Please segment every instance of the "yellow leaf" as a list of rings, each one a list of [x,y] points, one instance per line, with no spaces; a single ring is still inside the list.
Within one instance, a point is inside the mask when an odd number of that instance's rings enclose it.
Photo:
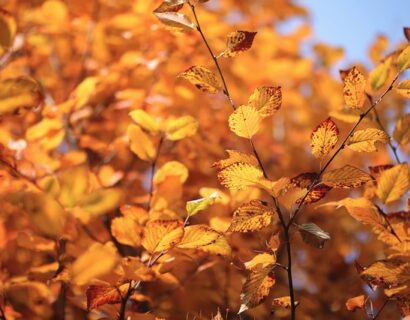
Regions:
[[[231,33],[227,36],[227,42],[225,51],[221,54],[225,57],[232,57],[241,53],[251,48],[253,43],[254,38],[257,32],[240,31],[236,31]]]
[[[216,241],[221,235],[220,233],[216,231],[205,225],[194,225],[192,226],[185,227],[184,235],[181,241],[177,246],[178,248],[187,249],[201,249],[201,247],[209,245]]]
[[[155,220],[147,223],[144,229],[142,241],[142,244],[146,250],[150,253],[155,253],[167,250],[173,247],[179,243],[183,237],[184,233],[183,225],[180,221],[176,220]]]
[[[121,277],[121,280],[128,280],[141,281],[145,282],[154,280],[156,276],[155,271],[145,265],[138,257],[133,257],[127,256],[122,258],[121,262],[116,269],[114,273]]]
[[[207,245],[205,245],[199,248],[202,251],[212,254],[224,256],[229,256],[231,253],[231,248],[225,237],[221,234],[216,240],[211,243]]]
[[[71,276],[73,282],[79,285],[83,285],[87,283],[91,280],[102,276],[109,273],[112,269],[113,270],[119,261],[119,258],[113,244],[109,242],[104,245],[99,243],[95,243],[85,252],[76,259],[71,268]]]
[[[122,190],[115,188],[108,188],[106,189],[99,189],[92,192],[84,196],[78,204],[84,210],[88,213],[93,216],[97,216],[102,215],[114,210],[119,207],[122,197]]]
[[[250,97],[248,103],[249,106],[253,106],[259,113],[262,118],[265,118],[271,116],[281,107],[282,101],[282,96],[281,87],[261,87],[256,89]]]
[[[362,108],[366,98],[365,91],[366,84],[365,79],[361,72],[355,67],[351,68],[344,80],[344,85],[343,89],[344,97],[346,105],[352,108],[356,109],[360,109]]]
[[[202,211],[206,209],[214,203],[217,198],[219,198],[219,196],[218,192],[214,192],[209,195],[209,196],[202,198],[186,202],[186,207],[187,213],[189,217],[194,215],[198,213],[200,211]]]
[[[322,182],[327,185],[331,187],[338,188],[355,188],[360,186],[367,182],[372,180],[371,176],[365,172],[359,169],[349,165],[345,165],[344,167],[326,172],[322,177]]]
[[[226,159],[221,160],[215,163],[214,162],[214,166],[218,168],[220,170],[224,169],[233,164],[238,163],[243,163],[251,165],[257,167],[259,166],[257,159],[252,155],[233,150],[225,150],[228,154],[228,158]]]
[[[147,161],[153,160],[156,154],[156,149],[153,142],[151,137],[150,137],[144,132],[142,130],[138,125],[131,125],[128,127],[127,134],[129,139],[131,151],[137,155],[141,159]]]
[[[243,163],[236,163],[227,167],[218,173],[218,179],[222,185],[226,187],[231,190],[243,190],[249,187],[258,185],[260,181],[263,177],[263,172],[258,168],[249,164]]]
[[[390,69],[391,59],[392,58],[389,58],[378,66],[369,74],[369,78],[368,80],[370,83],[372,90],[375,91],[379,90],[385,83],[388,77]]]
[[[396,90],[400,95],[406,98],[410,98],[410,79],[409,79],[401,81],[401,82],[397,85]]]
[[[159,184],[165,181],[167,177],[172,176],[179,177],[180,182],[183,183],[187,180],[188,176],[188,169],[181,163],[177,161],[170,161],[161,166],[161,167],[155,174],[154,178],[154,182],[155,184]]]
[[[89,187],[88,170],[87,166],[82,165],[66,169],[58,174],[58,179],[60,184],[60,188],[59,201],[66,207],[74,207],[87,192]]]
[[[4,80],[0,82],[0,115],[14,113],[20,113],[24,109],[32,109],[37,107],[42,103],[43,97],[39,84],[31,78],[24,77],[20,77],[20,78]]]
[[[8,12],[6,10],[0,9],[0,55],[2,55],[4,51],[3,50],[7,49],[13,45],[14,39],[16,34],[17,28],[16,22],[13,16]]]
[[[119,243],[127,245],[134,247],[137,247],[141,245],[141,239],[143,228],[139,225],[137,221],[131,217],[126,216],[124,217],[118,217],[114,218],[111,222],[111,232],[113,236]]]
[[[196,27],[195,26],[192,22],[186,15],[176,12],[154,12],[154,15],[164,24],[169,27],[175,28],[186,31],[192,30]]]
[[[65,135],[63,124],[61,119],[51,118],[42,118],[44,119],[31,127],[26,131],[26,139],[29,141],[37,141],[44,149],[49,150],[53,149],[59,146],[63,140]]]
[[[95,95],[97,89],[97,85],[102,81],[99,77],[87,77],[76,87],[72,94],[72,96],[75,102],[75,109],[79,109],[87,105]]]
[[[180,10],[183,6],[185,2],[184,0],[164,0],[159,7],[154,10],[155,13],[162,12],[176,12]]]
[[[401,145],[405,145],[409,143],[410,139],[410,112],[399,119],[396,124],[393,134],[394,139]]]
[[[274,266],[276,262],[276,258],[274,255],[267,253],[260,253],[262,254],[258,254],[252,258],[253,259],[245,263],[246,270],[247,269],[251,271],[255,269],[258,269],[260,264],[263,268],[271,266],[270,267]]]
[[[177,76],[183,78],[189,81],[199,89],[205,92],[213,94],[217,93],[221,88],[222,86],[220,81],[213,72],[204,67],[198,66],[193,66]]]
[[[274,265],[270,264],[264,267],[262,263],[254,266],[247,277],[242,289],[240,296],[241,304],[238,314],[243,312],[260,304],[265,297],[269,294],[271,288],[275,283],[275,278],[272,272]]]
[[[334,148],[338,140],[339,131],[335,123],[329,117],[318,125],[313,131],[311,135],[311,142],[312,154],[317,158],[321,159],[328,155],[330,151]]]
[[[383,171],[380,176],[377,183],[377,188],[376,193],[380,200],[384,203],[389,203],[398,200],[409,190],[410,186],[410,174],[409,169],[407,163],[397,165],[392,168]]]
[[[160,131],[160,127],[159,122],[146,112],[143,110],[139,109],[131,112],[130,111],[130,115],[134,122],[140,126],[142,128],[148,131],[149,133],[154,134],[158,133]]]
[[[242,232],[257,231],[272,224],[276,211],[272,206],[269,206],[265,203],[259,200],[253,200],[248,203],[241,205],[234,213],[231,224],[228,231],[235,232]]]
[[[287,309],[291,308],[291,300],[290,296],[286,296],[284,297],[274,298],[272,301],[272,306],[277,307],[281,307]],[[295,304],[296,306],[300,303],[297,301],[295,301]]]
[[[257,133],[260,128],[260,124],[262,119],[255,107],[248,105],[244,105],[239,107],[230,115],[229,120],[229,126],[231,130],[237,135],[244,138],[251,139],[253,135]]]
[[[385,131],[373,128],[366,128],[368,129],[360,130],[356,131],[349,139],[346,143],[347,147],[355,151],[362,152],[372,152],[377,151],[377,143],[389,143],[389,137]]]
[[[403,72],[404,71],[410,67],[410,46],[407,46],[400,54],[397,60],[397,65],[399,72]]]
[[[377,261],[361,272],[360,276],[367,282],[373,285],[387,287],[391,285],[396,285],[401,284],[405,282],[410,281],[410,263],[393,259],[391,260],[381,260]]]
[[[197,131],[198,127],[198,123],[196,119],[190,116],[184,116],[179,118],[167,120],[165,127],[166,137],[168,140],[175,141],[183,139],[187,137],[193,136]]]
[[[364,295],[360,295],[352,298],[349,298],[346,302],[346,304],[345,304],[348,311],[354,311],[357,309],[364,309],[365,305],[365,297]]]

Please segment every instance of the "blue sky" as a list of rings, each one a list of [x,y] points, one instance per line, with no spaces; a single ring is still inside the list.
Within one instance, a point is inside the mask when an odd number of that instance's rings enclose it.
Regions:
[[[340,46],[345,49],[346,57],[346,62],[361,61],[368,61],[367,54],[367,50],[377,34],[386,34],[391,41],[392,45],[404,40],[402,28],[406,26],[410,27],[410,0],[299,0],[298,2],[310,11],[314,30],[313,33],[313,40],[318,41],[322,41],[335,46]]]

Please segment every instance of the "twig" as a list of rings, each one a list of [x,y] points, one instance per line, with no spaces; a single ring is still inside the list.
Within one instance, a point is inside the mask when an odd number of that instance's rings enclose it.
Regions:
[[[376,101],[374,101],[371,105],[365,112],[361,114],[359,119],[349,132],[338,149],[334,153],[330,159],[329,159],[316,178],[312,183],[309,188],[307,192],[300,202],[289,222],[288,227],[293,223],[301,209],[303,205],[305,200],[307,197],[317,184],[319,182],[322,175],[340,152],[345,147],[348,140],[362,121],[383,99],[393,88],[394,83],[395,83],[399,76],[399,74],[397,74],[392,81],[390,85]]]
[[[286,245],[288,264],[287,269],[289,288],[289,292],[291,300],[291,319],[294,320],[295,319],[296,309],[295,297],[294,293],[292,271],[292,259],[290,238],[289,229],[282,213],[278,202],[276,198],[272,196],[276,211],[281,225],[283,229]],[[195,5],[194,5],[188,1],[190,7],[194,17],[196,24],[196,30],[200,33],[201,37],[207,48],[213,60],[223,84],[224,92],[234,111],[236,108],[233,99],[229,92],[228,86],[217,58],[214,53],[207,40],[202,29],[196,12]],[[259,155],[251,137],[250,142],[253,153],[256,158],[265,178],[268,178],[267,171],[266,171]]]
[[[155,170],[159,157],[164,138],[162,135],[161,137],[158,144],[155,157],[151,164],[150,171],[150,184],[149,197],[147,205],[147,211],[149,212],[151,208],[151,204],[153,196],[154,190],[154,180]]]
[[[381,314],[384,309],[390,300],[388,299],[386,299],[383,304],[378,311],[372,318],[372,320],[376,320]]]

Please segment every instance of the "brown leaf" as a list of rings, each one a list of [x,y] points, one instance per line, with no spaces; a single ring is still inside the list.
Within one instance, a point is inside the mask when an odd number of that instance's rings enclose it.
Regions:
[[[227,36],[227,42],[225,51],[221,54],[225,57],[232,57],[237,55],[251,48],[253,43],[254,38],[257,32],[240,31],[236,31],[231,33]]]
[[[366,300],[364,295],[360,295],[352,298],[349,298],[346,302],[346,307],[348,311],[354,311],[357,309],[364,309],[365,307],[365,302]]]
[[[116,304],[121,302],[122,298],[128,290],[131,284],[124,284],[119,287],[108,285],[91,285],[87,288],[86,292],[87,300],[87,309],[91,310],[103,305],[108,304]]]

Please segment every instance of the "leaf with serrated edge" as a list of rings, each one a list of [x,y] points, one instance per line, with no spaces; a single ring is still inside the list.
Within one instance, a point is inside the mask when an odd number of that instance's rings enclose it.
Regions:
[[[220,170],[224,169],[235,163],[245,163],[256,167],[258,166],[258,162],[256,158],[252,155],[240,152],[241,151],[231,150],[225,150],[228,154],[228,158],[226,159],[221,160],[217,162],[212,166],[214,166]]]
[[[177,76],[185,79],[189,81],[195,86],[202,91],[207,92],[213,94],[217,93],[221,88],[221,83],[214,73],[206,68],[201,66],[193,66]]]
[[[249,187],[256,186],[263,177],[263,172],[258,168],[254,166],[244,163],[236,163],[229,166],[218,173],[218,179],[222,185],[226,187],[231,190],[243,190]]]
[[[312,154],[317,158],[321,159],[328,155],[330,151],[334,148],[338,140],[339,131],[335,123],[329,117],[318,125],[313,131],[311,135],[311,142]]]
[[[395,166],[382,172],[378,180],[376,193],[380,200],[384,203],[389,203],[398,200],[409,190],[410,186],[409,168],[407,164],[403,163]]]
[[[383,143],[385,144],[389,142],[389,137],[386,132],[382,130],[373,128],[366,128],[368,129],[360,130],[356,131],[349,139],[346,143],[346,146],[350,149],[360,152],[373,152],[377,151],[376,143]]]
[[[366,84],[365,79],[361,72],[354,66],[348,73],[344,80],[344,85],[343,89],[344,97],[346,105],[352,108],[356,109],[360,109],[362,108],[366,98],[365,91]]]
[[[179,243],[183,237],[184,233],[184,229],[182,223],[177,220],[155,220],[147,223],[144,229],[142,241],[142,244],[147,251],[151,253],[155,253],[167,250],[173,247]]]
[[[262,118],[254,106],[244,105],[239,107],[230,115],[229,120],[229,126],[232,132],[233,132],[240,137],[250,139],[259,131]]]
[[[254,38],[256,34],[256,32],[241,31],[237,31],[230,33],[227,37],[227,42],[225,51],[222,54],[222,56],[227,57],[232,57],[237,55],[251,48],[253,43]]]
[[[185,227],[184,235],[177,247],[183,249],[200,249],[200,248],[211,244],[217,240],[221,235],[220,233],[216,231],[205,225],[194,225],[192,226]]]
[[[327,185],[331,187],[338,188],[355,188],[359,187],[367,182],[372,180],[371,176],[365,172],[355,167],[348,165],[344,166],[344,167],[326,172],[322,177],[322,182]]]
[[[393,137],[399,144],[404,146],[410,142],[410,112],[399,119],[396,124],[395,127],[393,134]]]
[[[116,304],[121,302],[122,296],[126,294],[130,285],[131,284],[124,284],[119,287],[108,285],[91,285],[87,288],[86,292],[87,300],[87,309],[91,310],[103,305],[108,304]]]
[[[270,87],[260,87],[255,90],[249,98],[248,105],[255,107],[259,113],[262,118],[265,118],[273,115],[276,111],[280,109],[282,102],[282,96],[281,87],[277,86]]]

